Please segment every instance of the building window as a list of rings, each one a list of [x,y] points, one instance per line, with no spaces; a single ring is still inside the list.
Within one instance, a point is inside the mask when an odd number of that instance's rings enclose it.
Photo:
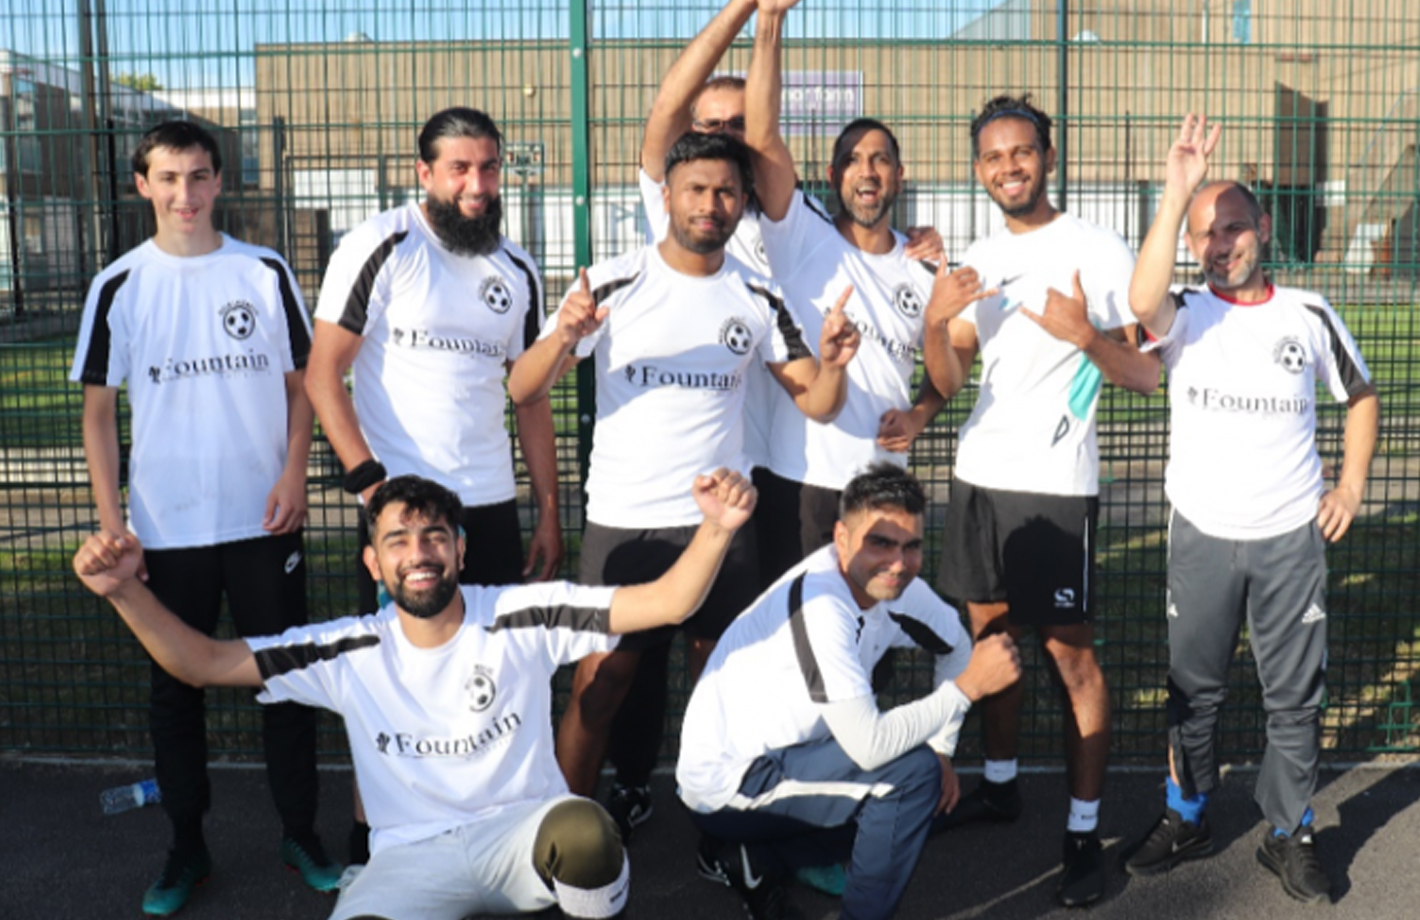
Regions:
[[[42,157],[36,112],[36,88],[33,82],[23,79],[15,79],[12,85],[14,104],[14,129],[16,133],[16,147],[19,171],[29,173],[40,173],[42,169]]]
[[[1235,42],[1241,44],[1251,44],[1252,7],[1251,0],[1234,0],[1232,7],[1232,37]]]

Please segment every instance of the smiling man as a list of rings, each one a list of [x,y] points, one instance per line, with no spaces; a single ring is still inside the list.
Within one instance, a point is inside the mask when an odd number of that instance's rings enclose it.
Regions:
[[[71,379],[84,383],[83,440],[100,527],[112,540],[134,534],[147,549],[141,560],[149,587],[188,625],[209,634],[216,629],[224,596],[238,635],[270,633],[307,622],[302,530],[306,515],[306,471],[313,417],[301,383],[311,340],[304,305],[289,266],[275,252],[230,238],[215,228],[212,214],[222,186],[220,149],[211,135],[195,123],[174,121],[157,125],[143,136],[132,159],[136,189],[153,205],[156,227],[153,238],[123,256],[93,280],[85,308]],[[143,911],[150,916],[167,916],[182,908],[212,866],[201,825],[210,803],[203,693],[181,683],[156,662],[151,669],[150,721],[157,781],[174,834],[163,872],[144,894]],[[263,711],[263,739],[271,790],[285,829],[280,854],[314,889],[332,891],[341,875],[313,831],[317,786],[314,711],[290,704]],[[126,383],[132,419],[128,474],[128,518],[123,517],[117,391]]]
[[[979,401],[959,433],[952,497],[947,510],[939,582],[944,595],[966,604],[974,636],[1036,632],[1067,698],[1064,728],[1070,806],[1057,899],[1066,906],[1089,904],[1104,892],[1097,819],[1109,744],[1109,696],[1103,673],[1094,653],[1093,567],[1099,484],[1095,418],[1103,378],[1146,394],[1159,384],[1159,361],[1132,345],[1126,294],[1134,257],[1118,234],[1053,208],[1044,191],[1056,161],[1048,116],[1024,97],[1000,96],[989,101],[970,124],[976,177],[1004,216],[1005,227],[967,249],[961,267],[938,288],[928,309],[927,370],[951,368],[937,387],[950,398],[979,353],[982,359]],[[1023,689],[1020,684],[982,704],[986,759],[984,780],[963,802],[952,821],[1014,821],[1023,809],[1016,784],[1018,728]]]
[[[818,334],[819,359],[813,358],[777,287],[725,252],[753,187],[749,150],[729,135],[688,132],[675,143],[666,158],[664,200],[671,230],[662,241],[584,270],[538,342],[515,364],[508,386],[515,402],[541,399],[560,376],[585,357],[594,359],[597,415],[590,460],[580,580],[588,584],[638,583],[656,577],[682,552],[692,532],[695,512],[675,483],[718,465],[749,473],[744,446],[745,378],[751,364],[763,365],[801,413],[822,423],[833,419],[846,398],[847,374],[860,339],[843,314],[845,291]],[[589,796],[595,790],[612,721],[628,692],[643,652],[672,639],[669,629],[630,638],[609,654],[588,656],[579,665],[558,738],[558,756],[573,791]],[[755,598],[758,579],[752,532],[742,532],[704,609],[686,624],[689,672],[696,677],[724,627]],[[648,749],[659,751],[664,719],[659,714],[636,727]]]
[[[461,507],[454,492],[412,475],[382,483],[367,502],[371,539],[362,561],[390,590],[393,601],[374,616],[354,616],[270,636],[219,642],[187,626],[164,607],[137,576],[142,548],[131,535],[95,534],[77,552],[73,567],[89,589],[109,600],[156,661],[187,684],[257,687],[263,703],[295,700],[341,714],[373,830],[371,862],[342,893],[331,920],[456,920],[471,914],[539,911],[556,905],[568,917],[603,918],[621,914],[628,899],[629,873],[615,825],[597,804],[569,794],[552,753],[551,678],[558,665],[615,647],[618,634],[680,622],[701,604],[732,540],[752,511],[755,491],[741,475],[721,469],[696,478],[689,499],[703,517],[684,552],[667,572],[650,584],[624,588],[590,588],[561,583],[496,587],[459,586],[458,575],[468,546],[458,531]]]
[[[914,476],[885,461],[852,479],[844,489],[833,541],[791,569],[726,630],[686,708],[677,773],[681,797],[710,845],[701,844],[745,901],[753,920],[776,920],[797,915],[786,902],[779,882],[788,871],[850,859],[840,915],[846,920],[892,917],[926,841],[934,816],[955,806],[959,786],[951,762],[960,726],[972,702],[1012,684],[1020,674],[1012,640],[999,634],[974,648],[955,611],[917,577],[922,561],[925,494]],[[893,647],[922,648],[936,656],[935,691],[916,701],[881,713],[870,681],[875,664]]]

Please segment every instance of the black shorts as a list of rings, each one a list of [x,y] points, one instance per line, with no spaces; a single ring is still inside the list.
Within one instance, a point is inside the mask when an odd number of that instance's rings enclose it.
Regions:
[[[462,508],[460,523],[464,533],[466,550],[459,583],[492,586],[518,584],[524,581],[522,569],[524,563],[521,527],[516,500],[512,499],[502,503]],[[362,509],[359,521],[357,556],[357,585],[360,613],[370,613],[378,609],[376,587],[363,560],[363,550],[369,543],[368,526]]]
[[[641,530],[608,527],[588,521],[583,536],[578,582],[588,585],[631,585],[648,583],[658,578],[672,566],[693,538],[698,527],[688,526]],[[692,637],[717,640],[732,621],[758,597],[757,561],[752,527],[745,526],[736,531],[717,578],[701,608],[679,627]],[[670,641],[677,627],[669,626],[624,635],[617,647],[622,650],[637,651]]]
[[[784,573],[810,554],[833,540],[834,525],[838,519],[840,492],[786,479],[764,468],[755,467],[752,474],[754,484],[759,493],[753,519],[758,545],[760,586],[765,590]]]
[[[1094,547],[1098,516],[1097,496],[1065,496],[987,489],[956,479],[946,512],[938,587],[944,595],[960,603],[1008,603],[1010,621],[1017,625],[1067,625],[1091,621],[1094,613]]]

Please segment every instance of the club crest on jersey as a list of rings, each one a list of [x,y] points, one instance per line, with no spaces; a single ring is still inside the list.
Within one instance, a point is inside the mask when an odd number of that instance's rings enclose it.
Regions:
[[[473,712],[482,712],[488,709],[496,698],[497,690],[491,670],[481,665],[475,665],[471,676],[465,684],[464,688],[468,695],[469,708]]]
[[[1278,341],[1274,348],[1274,361],[1285,370],[1293,374],[1301,374],[1308,364],[1306,351],[1297,338],[1288,336]]]
[[[495,276],[490,276],[484,279],[480,289],[480,296],[485,304],[497,314],[506,314],[512,307],[512,296],[502,278]]]
[[[244,300],[234,300],[221,308],[222,326],[225,332],[234,339],[244,340],[250,337],[255,330],[256,322],[256,311],[252,304]]]
[[[898,286],[894,292],[893,297],[894,305],[906,317],[914,319],[922,315],[924,303],[922,297],[915,287],[907,282]]]
[[[724,323],[720,330],[719,341],[735,354],[740,355],[747,354],[753,345],[753,334],[745,321],[737,317],[732,317]]]

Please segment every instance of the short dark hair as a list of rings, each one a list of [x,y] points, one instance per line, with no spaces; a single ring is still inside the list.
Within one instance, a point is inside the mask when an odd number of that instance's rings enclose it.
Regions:
[[[146,178],[149,167],[149,157],[153,150],[163,148],[180,151],[199,146],[208,153],[215,174],[221,172],[221,156],[216,140],[210,132],[196,123],[182,120],[168,120],[154,126],[144,133],[131,158],[133,172]]]
[[[684,134],[675,142],[667,153],[664,169],[667,185],[674,168],[684,163],[700,160],[722,161],[732,163],[740,173],[744,193],[752,197],[754,189],[754,176],[752,154],[747,145],[734,137],[724,133],[703,133],[691,131]]]
[[[503,137],[493,119],[482,111],[467,107],[451,107],[437,113],[428,120],[421,130],[418,139],[419,159],[427,164],[433,164],[439,157],[438,142],[446,138],[464,137],[472,139],[493,138],[496,142],[501,155],[503,147]]]
[[[414,514],[425,518],[432,522],[441,521],[456,531],[460,524],[462,505],[458,495],[436,482],[414,475],[401,475],[387,480],[377,488],[365,507],[366,521],[372,536],[379,516],[387,506],[393,503],[404,504],[406,514]]]
[[[1051,149],[1051,120],[1047,114],[1030,102],[1030,92],[1019,96],[1001,95],[992,98],[972,120],[970,130],[973,160],[979,158],[979,137],[986,125],[1000,118],[1014,118],[1028,122],[1035,127],[1039,149],[1043,153]]]
[[[700,98],[709,92],[720,91],[744,91],[747,85],[745,78],[736,75],[722,74],[710,78],[698,89],[690,106],[690,111],[692,118],[696,117],[696,109]]]
[[[1235,190],[1243,196],[1248,214],[1255,228],[1259,226],[1261,218],[1265,211],[1256,195],[1247,185],[1235,180],[1214,180],[1205,183],[1195,191],[1194,197],[1211,187],[1224,186],[1224,190],[1220,194],[1225,194],[1231,190]]]
[[[851,144],[856,144],[857,140],[871,131],[881,131],[887,136],[893,158],[899,166],[902,162],[898,139],[886,125],[877,119],[862,117],[850,122],[841,130],[834,143],[830,165],[836,171],[840,169],[840,161],[851,153]]]
[[[844,519],[860,511],[888,508],[899,509],[914,515],[922,515],[926,508],[926,496],[920,481],[908,471],[888,461],[880,461],[872,464],[848,482],[841,495],[839,505],[839,518]]]

